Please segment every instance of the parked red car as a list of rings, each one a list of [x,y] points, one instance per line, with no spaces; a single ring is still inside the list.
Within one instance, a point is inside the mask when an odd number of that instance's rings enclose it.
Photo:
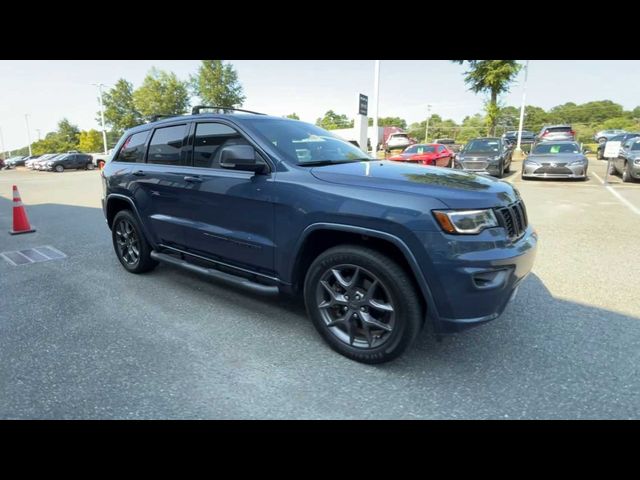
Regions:
[[[445,167],[451,167],[454,155],[453,151],[447,148],[447,146],[440,144],[417,144],[407,147],[401,154],[390,157],[389,160],[395,161],[415,163],[425,165]]]

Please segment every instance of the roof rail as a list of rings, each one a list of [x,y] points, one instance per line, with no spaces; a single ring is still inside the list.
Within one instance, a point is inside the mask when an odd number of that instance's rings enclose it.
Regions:
[[[237,112],[241,112],[259,115],[266,115],[266,114],[258,112],[241,109],[231,108],[230,107],[212,106],[199,105],[192,108],[192,115],[199,114],[201,109],[214,109],[221,110],[224,114],[227,111]]]
[[[179,114],[167,115],[169,114],[158,114],[154,115],[150,115],[148,121],[149,123],[154,122],[162,118],[167,118],[172,117],[179,116]]]

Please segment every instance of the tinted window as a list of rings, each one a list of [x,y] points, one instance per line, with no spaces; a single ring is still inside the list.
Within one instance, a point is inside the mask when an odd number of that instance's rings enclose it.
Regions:
[[[547,128],[546,131],[549,132],[561,132],[559,133],[565,132],[569,132],[571,131],[571,127],[567,127],[557,127]]]
[[[635,143],[631,142],[630,141],[631,146],[630,150],[633,151],[639,151],[640,149],[640,141],[639,143],[636,139]]]
[[[157,128],[154,132],[149,145],[149,149],[147,159],[147,163],[170,165],[190,165],[187,157],[186,152],[182,153],[182,146],[186,131],[187,125],[176,125],[167,127]]]
[[[222,148],[226,146],[235,145],[246,145],[250,143],[233,128],[223,124],[217,123],[199,123],[196,127],[194,150],[194,166],[208,168],[220,168],[220,159]]]
[[[144,159],[145,146],[149,131],[132,134],[124,143],[114,161],[124,162],[143,163]]]

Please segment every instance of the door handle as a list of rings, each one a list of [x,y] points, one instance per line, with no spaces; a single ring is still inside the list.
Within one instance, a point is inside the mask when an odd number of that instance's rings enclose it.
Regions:
[[[145,174],[146,173],[142,170],[139,170],[132,172],[132,175],[139,176],[144,176]]]
[[[202,179],[200,177],[196,176],[185,176],[184,179],[186,182],[197,183],[201,183],[202,181]]]

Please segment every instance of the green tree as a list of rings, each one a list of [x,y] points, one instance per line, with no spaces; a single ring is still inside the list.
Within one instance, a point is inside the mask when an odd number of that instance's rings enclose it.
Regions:
[[[294,112],[294,113],[285,116],[285,118],[287,118],[296,120],[300,120],[299,116]]]
[[[189,104],[189,95],[186,82],[179,80],[173,72],[167,72],[154,68],[152,68],[145,78],[141,87],[133,92],[133,97],[135,109],[144,117],[149,117],[155,115],[177,115],[184,114],[188,108]]]
[[[513,60],[466,60],[469,65],[470,69],[465,72],[465,82],[474,93],[489,93],[489,99],[485,106],[486,119],[490,135],[494,135],[500,109],[498,105],[498,96],[509,91],[510,84],[514,80],[521,68],[520,64]],[[463,64],[465,60],[454,60],[455,63]]]
[[[378,126],[393,126],[405,129],[407,128],[407,121],[399,117],[378,117]],[[368,118],[368,125],[373,127],[373,118]]]
[[[86,131],[81,131],[79,135],[78,150],[85,152],[102,152],[104,148],[103,140],[101,132],[93,129]]]
[[[316,125],[327,130],[347,128],[351,128],[355,125],[353,120],[349,120],[347,116],[343,114],[338,114],[333,111],[334,110],[330,110],[325,113],[324,117],[316,119]]]
[[[191,77],[190,83],[194,93],[197,96],[207,105],[233,108],[242,106],[245,98],[241,84],[239,83],[237,73],[231,64],[226,64],[221,60],[203,60],[196,75]]]
[[[142,116],[135,106],[133,95],[133,85],[124,79],[119,79],[116,83],[113,88],[103,94],[103,99],[105,122],[109,127],[120,135],[126,130],[144,122]],[[101,114],[98,111],[98,122]]]

